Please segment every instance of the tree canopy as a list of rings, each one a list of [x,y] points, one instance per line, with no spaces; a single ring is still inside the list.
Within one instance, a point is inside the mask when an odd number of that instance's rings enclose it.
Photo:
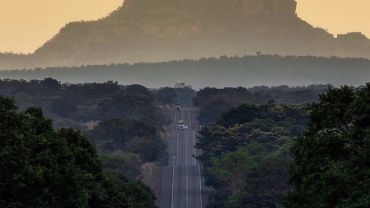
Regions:
[[[293,161],[290,171],[290,180],[294,188],[289,194],[285,201],[285,206],[289,208],[333,207],[342,208],[362,208],[370,206],[370,90],[370,83],[365,86],[357,89],[346,86],[336,89],[331,89],[325,94],[321,96],[319,102],[313,105],[310,114],[311,121],[307,130],[304,134],[294,141],[291,151],[293,157]]]
[[[243,104],[249,104],[262,105],[267,103],[272,100],[277,104],[298,105],[306,104],[315,102],[319,99],[319,94],[324,93],[327,88],[329,88],[329,85],[309,85],[311,86],[294,87],[282,86],[272,87],[260,86],[247,89],[242,87],[234,88],[227,87],[222,89],[212,88],[205,88],[198,91],[197,95],[193,100],[194,106],[198,107],[200,112],[198,118],[201,124],[205,125],[206,124],[215,123],[220,116],[229,110]]]
[[[197,157],[204,163],[204,173],[207,184],[215,189],[210,196],[208,207],[213,208],[276,208],[283,198],[289,189],[288,180],[288,170],[290,159],[288,152],[288,146],[292,139],[303,131],[307,122],[306,115],[306,110],[304,106],[298,106],[276,105],[272,102],[265,105],[249,105],[245,104],[231,109],[219,117],[216,124],[208,125],[201,130],[196,147],[201,149],[202,154]]]
[[[51,120],[45,119],[40,108],[29,108],[23,112],[19,112],[13,101],[0,96],[0,207],[94,207],[98,208],[105,207],[139,207],[146,208],[155,206],[153,193],[141,183],[110,172],[103,167],[96,150],[80,132],[72,129],[64,129],[54,130]]]

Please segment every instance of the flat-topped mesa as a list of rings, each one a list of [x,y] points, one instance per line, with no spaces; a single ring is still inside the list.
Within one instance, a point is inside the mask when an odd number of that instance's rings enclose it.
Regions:
[[[126,12],[132,12],[138,14],[147,14],[154,13],[156,14],[165,12],[166,13],[198,13],[196,12],[206,13],[229,14],[227,13],[237,14],[241,13],[246,16],[255,15],[271,15],[296,16],[296,8],[297,4],[295,0],[125,0],[124,5]]]
[[[89,65],[93,64],[148,62],[166,61],[176,59],[197,59],[201,57],[214,57],[224,55],[232,56],[237,55],[254,54],[257,50],[268,54],[354,57],[370,58],[370,41],[362,33],[351,33],[344,35],[340,35],[336,38],[323,29],[313,27],[298,17],[296,13],[297,4],[295,0],[124,0],[123,6],[112,13],[107,17],[97,21],[72,23],[63,28],[56,36],[46,43],[33,54],[28,56],[6,55],[0,53],[0,68],[28,68],[53,66]]]
[[[296,10],[297,4],[295,0],[242,0],[243,2],[243,6],[244,14],[247,15],[282,15],[295,16],[296,14]]]

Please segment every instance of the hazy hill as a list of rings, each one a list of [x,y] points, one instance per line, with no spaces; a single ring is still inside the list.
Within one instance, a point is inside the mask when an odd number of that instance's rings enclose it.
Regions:
[[[32,79],[40,79],[51,77],[59,80],[63,82],[78,83],[89,82],[104,82],[113,80],[125,85],[134,84],[140,84],[152,88],[167,86],[173,86],[178,82],[184,82],[191,85],[196,88],[210,87],[242,86],[246,87],[264,85],[290,85],[297,86],[313,84],[332,84],[337,86],[342,84],[355,85],[362,85],[369,81],[370,73],[370,60],[357,58],[341,58],[297,57],[289,56],[285,57],[260,55],[261,56],[228,57],[224,56],[217,59],[213,58],[196,60],[188,60],[152,63],[97,65],[67,68],[68,67],[60,67],[31,70],[18,70],[0,71],[0,78],[21,79],[29,80]]]
[[[225,55],[235,55],[254,54],[259,51],[269,54],[313,55],[318,56],[361,57],[370,58],[370,40],[360,33],[353,33],[341,35],[337,38],[322,29],[313,27],[296,16],[296,2],[292,0],[126,0],[122,6],[107,17],[97,21],[85,22],[75,22],[68,24],[53,38],[47,42],[33,54],[28,56],[12,56],[0,55],[0,68],[13,68],[41,66],[56,66],[89,64],[130,63],[144,61],[160,61],[176,59],[210,57]]]

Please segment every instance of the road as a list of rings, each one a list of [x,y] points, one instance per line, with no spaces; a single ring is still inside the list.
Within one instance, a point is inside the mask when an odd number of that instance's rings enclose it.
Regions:
[[[198,124],[195,111],[190,109],[184,109],[180,111],[174,110],[171,114],[172,119],[171,132],[171,138],[169,146],[169,166],[164,167],[162,174],[160,204],[160,208],[201,208],[205,207],[205,198],[203,182],[204,181],[201,175],[201,164],[193,157],[197,155],[197,152],[194,146],[196,142],[196,133],[198,130]],[[178,120],[184,120],[185,124],[189,125],[189,130],[176,130]]]

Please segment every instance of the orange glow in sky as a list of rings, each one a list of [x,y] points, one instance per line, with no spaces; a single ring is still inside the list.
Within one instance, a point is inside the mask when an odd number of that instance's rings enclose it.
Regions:
[[[52,37],[68,22],[82,20],[91,20],[98,19],[105,16],[117,8],[122,4],[123,0],[0,0],[0,51],[4,52],[8,51],[27,53],[31,53],[45,42]],[[369,25],[370,21],[370,0],[298,0],[298,15],[303,19],[315,26],[321,27],[334,34],[355,31],[360,31],[370,37],[370,29]]]

